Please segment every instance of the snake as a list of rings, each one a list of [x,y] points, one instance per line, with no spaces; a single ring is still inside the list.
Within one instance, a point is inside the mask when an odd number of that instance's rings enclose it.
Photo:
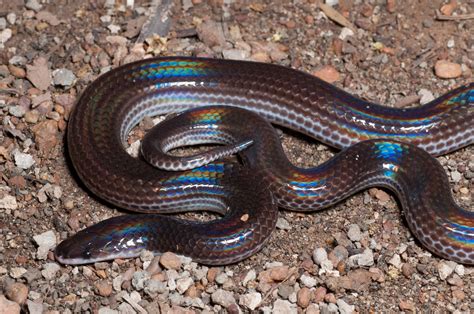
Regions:
[[[454,201],[445,170],[434,157],[449,153],[474,143],[474,82],[458,87],[424,105],[406,108],[387,107],[361,99],[310,74],[283,66],[258,62],[184,57],[156,57],[122,65],[102,75],[86,87],[70,114],[67,131],[67,149],[70,160],[79,178],[92,193],[113,206],[133,212],[107,219],[86,228],[63,240],[55,249],[56,260],[63,264],[84,264],[115,259],[137,257],[146,249],[158,255],[168,251],[187,256],[202,264],[221,265],[236,263],[254,254],[264,246],[276,226],[279,207],[295,211],[308,212],[328,207],[362,190],[375,186],[389,189],[398,197],[408,227],[421,245],[439,257],[465,264],[474,264],[474,212],[462,208]],[[289,162],[273,124],[299,132],[341,151],[323,164],[310,168],[300,168]],[[127,139],[132,129],[145,117],[171,116],[150,130],[143,140],[140,157],[133,157],[126,152]],[[169,153],[173,148],[203,143],[216,143],[209,151],[181,157]],[[170,214],[203,210],[219,214],[217,219],[202,221],[183,219]]]

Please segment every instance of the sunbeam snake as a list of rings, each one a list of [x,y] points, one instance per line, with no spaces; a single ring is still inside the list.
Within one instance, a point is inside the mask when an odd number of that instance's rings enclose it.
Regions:
[[[257,252],[268,239],[275,226],[279,207],[297,211],[314,211],[331,205],[367,187],[378,186],[389,188],[398,196],[409,228],[424,247],[441,257],[467,264],[474,264],[474,212],[463,209],[454,202],[445,172],[439,163],[430,155],[442,155],[474,143],[474,82],[456,89],[423,106],[405,109],[385,107],[359,99],[336,87],[308,74],[281,66],[251,62],[181,57],[149,59],[125,65],[104,74],[86,88],[72,112],[67,130],[67,141],[70,158],[79,177],[94,194],[118,207],[147,214],[125,215],[105,220],[81,231],[59,244],[55,251],[56,259],[63,264],[80,264],[112,259],[134,257],[145,249],[158,253],[170,251],[192,257],[197,262],[216,265],[237,262]],[[270,122],[305,134],[343,151],[317,168],[299,169],[290,163]],[[164,161],[156,160],[156,166],[176,171],[161,170],[140,158],[133,158],[125,151],[124,144],[131,129],[145,117],[187,111],[163,122],[147,135],[142,146],[143,156],[153,161],[154,156],[164,156]],[[210,152],[182,159],[165,156],[172,147],[211,142],[227,145]],[[222,218],[204,222],[182,220],[165,214],[192,210],[207,210],[222,214]],[[239,151],[240,160],[215,159]]]

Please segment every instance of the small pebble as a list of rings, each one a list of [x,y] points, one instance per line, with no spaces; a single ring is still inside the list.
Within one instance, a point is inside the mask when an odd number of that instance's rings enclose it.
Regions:
[[[41,10],[43,6],[36,0],[27,0],[25,6],[26,8],[34,11],[37,12]]]
[[[24,275],[27,271],[25,268],[21,267],[13,267],[10,269],[10,273],[9,273],[12,278],[17,279]]]
[[[4,295],[0,294],[0,313],[5,314],[19,314],[20,312],[20,306],[16,303],[7,299]]]
[[[27,169],[34,165],[35,164],[35,160],[34,160],[32,155],[20,152],[21,151],[15,150],[13,154],[15,161],[15,165],[20,168],[23,169]]]
[[[283,299],[288,299],[291,294],[294,293],[294,289],[292,286],[282,283],[278,288],[278,295]]]
[[[96,286],[99,295],[105,297],[107,297],[111,295],[112,294],[113,288],[111,284],[105,280],[101,280],[95,283],[95,288]]]
[[[182,265],[181,259],[175,254],[171,252],[166,252],[161,256],[160,260],[160,264],[166,268],[167,269],[173,269],[177,270],[181,268],[181,263]]]
[[[248,51],[240,49],[226,49],[222,51],[222,52],[224,59],[235,60],[248,60],[250,56],[250,54]]]
[[[317,303],[319,303],[323,301],[325,298],[326,293],[327,295],[327,289],[324,287],[321,286],[317,288],[316,289],[313,294],[313,301]]]
[[[164,282],[157,280],[152,279],[148,281],[147,280],[144,290],[145,293],[152,297],[154,297],[158,294],[164,294],[168,292],[169,292],[166,282]]]
[[[40,234],[32,237],[38,246],[37,253],[36,255],[37,259],[44,260],[47,258],[48,252],[56,246],[56,237],[53,231],[51,230],[50,230]]]
[[[351,241],[356,242],[360,241],[362,238],[362,233],[359,226],[356,224],[350,224],[347,233],[347,235]]]
[[[0,199],[0,209],[8,209],[12,210],[17,209],[18,205],[15,197],[11,195],[6,195],[1,198]]]
[[[310,288],[315,287],[317,283],[316,279],[310,276],[303,274],[300,278],[301,283],[303,283],[306,287]]]
[[[329,83],[333,83],[339,80],[340,79],[340,75],[337,70],[333,67],[329,65],[327,65],[320,69],[313,71],[312,74],[317,77]]]
[[[255,310],[262,300],[262,296],[261,293],[257,292],[251,292],[240,296],[239,300],[239,304],[247,308],[252,311]]]
[[[135,289],[139,291],[143,289],[145,285],[145,282],[151,278],[151,275],[146,271],[138,271],[134,273],[132,279],[132,285]]]
[[[281,217],[279,217],[276,224],[276,228],[283,230],[290,230],[291,228],[291,226],[289,222],[285,219]]]
[[[293,304],[288,301],[279,299],[274,302],[273,305],[272,313],[275,314],[297,314],[297,305]]]
[[[453,272],[455,268],[457,265],[458,264],[452,261],[440,261],[437,266],[438,272],[440,279],[444,280],[450,276]]]
[[[5,291],[7,298],[19,304],[23,304],[26,300],[28,296],[28,292],[29,290],[27,286],[21,283],[17,282],[10,284],[6,287]]]
[[[450,62],[446,60],[440,60],[436,62],[435,67],[435,75],[441,78],[448,79],[460,77],[462,74],[462,70],[461,65],[456,63]]]
[[[462,175],[456,170],[455,170],[451,172],[450,175],[453,181],[453,182],[457,183],[462,179]]]
[[[354,36],[354,31],[347,27],[343,27],[341,30],[339,37],[339,39],[343,40],[344,41],[348,37]]]
[[[16,14],[13,12],[9,12],[11,13],[8,13],[6,18],[8,22],[12,25],[14,25],[16,21]]]
[[[422,89],[419,90],[418,94],[421,98],[420,99],[420,104],[423,105],[430,102],[435,99],[435,98],[431,91],[422,88]]]
[[[398,269],[401,269],[402,265],[401,258],[399,254],[394,254],[390,260],[389,259],[388,263],[394,266]]]
[[[355,255],[352,257],[356,257],[357,265],[362,266],[370,266],[374,265],[374,257],[373,253],[371,249],[367,248],[360,254]]]
[[[199,38],[205,45],[210,47],[219,46],[223,46],[226,41],[222,26],[221,24],[211,20],[209,20],[200,24],[197,28],[197,34]]]
[[[274,281],[282,281],[287,278],[287,277],[289,273],[289,267],[287,266],[278,266],[270,269],[270,278]]]
[[[236,302],[235,298],[234,297],[232,292],[226,291],[222,289],[219,289],[212,293],[211,298],[213,303],[220,305],[227,308],[228,307]]]
[[[190,277],[186,277],[188,278],[182,278],[177,280],[176,284],[176,288],[177,290],[180,294],[184,294],[188,289],[194,282],[192,278]]]
[[[328,256],[326,250],[323,248],[318,248],[313,251],[313,258],[314,262],[318,265],[319,265],[323,264],[321,263],[328,260]]]
[[[250,269],[246,274],[242,282],[244,286],[247,286],[248,282],[256,279],[256,273],[254,269]]]
[[[53,71],[53,81],[54,85],[65,86],[70,86],[75,82],[76,78],[73,72],[67,69],[63,68],[59,69],[57,69]]]
[[[6,27],[7,29],[7,21],[4,17],[0,17],[0,31],[3,31]]]
[[[409,263],[404,263],[401,269],[403,274],[406,278],[411,278],[411,277],[415,271],[415,267]]]
[[[297,303],[300,307],[304,308],[308,307],[311,300],[311,290],[306,287],[302,287],[297,293]]]
[[[415,310],[415,306],[413,302],[409,300],[401,300],[399,303],[399,308],[404,311],[409,311],[413,312]]]
[[[338,299],[336,302],[337,305],[340,313],[343,314],[352,314],[354,311],[356,306],[350,305],[347,303],[342,299]]]
[[[45,279],[50,280],[54,278],[56,274],[60,269],[61,267],[56,263],[47,263],[43,266],[43,271],[42,269],[41,273]]]
[[[3,47],[3,44],[7,42],[12,36],[12,30],[9,28],[7,28],[0,32],[0,43]]]

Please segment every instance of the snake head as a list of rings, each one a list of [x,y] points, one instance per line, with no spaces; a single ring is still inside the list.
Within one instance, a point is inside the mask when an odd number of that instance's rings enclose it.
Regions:
[[[108,219],[90,227],[84,229],[59,244],[55,250],[55,256],[57,261],[63,264],[75,265],[92,263],[119,258],[130,258],[138,256],[146,248],[147,242],[147,237],[140,232],[140,225],[132,224],[127,219],[128,215]]]

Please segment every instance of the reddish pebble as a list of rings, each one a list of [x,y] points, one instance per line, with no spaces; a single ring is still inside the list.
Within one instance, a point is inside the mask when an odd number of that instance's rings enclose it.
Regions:
[[[21,283],[14,283],[6,286],[5,292],[7,297],[7,298],[19,304],[23,304],[26,300],[28,295],[28,287],[25,285]]]
[[[215,267],[211,267],[208,271],[207,276],[207,280],[208,278],[209,283],[213,283],[214,282],[216,277],[221,271],[219,268]]]
[[[325,298],[327,291],[328,290],[324,287],[321,286],[315,289],[313,296],[313,299],[315,303],[319,303],[323,301]]]
[[[407,300],[401,300],[399,304],[399,308],[402,310],[407,311],[414,311],[415,307],[413,301]]]
[[[434,68],[436,76],[440,77],[445,79],[456,78],[462,75],[462,70],[461,65],[445,60],[440,60],[438,61],[437,61]]]
[[[17,303],[10,301],[0,294],[0,313],[19,314],[20,312],[20,307]]]
[[[396,4],[396,0],[387,0],[387,11],[391,13],[395,12],[397,3]]]
[[[160,264],[166,268],[167,269],[173,269],[178,270],[181,266],[181,259],[175,254],[171,252],[166,252],[161,256],[160,260]]]
[[[451,16],[457,5],[457,1],[456,0],[452,0],[447,4],[443,5],[440,9],[440,11],[443,15],[450,16]]]
[[[296,26],[296,22],[292,20],[286,22],[286,27],[289,29],[294,29]]]
[[[340,76],[337,70],[333,67],[329,65],[327,65],[320,69],[313,71],[313,75],[329,83],[333,83],[339,80]]]
[[[300,307],[304,308],[308,307],[309,304],[311,299],[311,292],[309,288],[305,287],[304,287],[300,289],[297,294],[297,303]]]
[[[270,278],[274,281],[283,281],[288,276],[289,272],[289,267],[287,266],[276,266],[278,267],[271,268],[270,271]]]
[[[101,280],[95,283],[95,288],[96,286],[99,295],[105,297],[107,297],[111,295],[112,293],[112,285],[110,284],[105,280]]]
[[[335,304],[337,301],[335,295],[333,293],[329,293],[325,295],[324,299],[327,303],[331,303]]]

